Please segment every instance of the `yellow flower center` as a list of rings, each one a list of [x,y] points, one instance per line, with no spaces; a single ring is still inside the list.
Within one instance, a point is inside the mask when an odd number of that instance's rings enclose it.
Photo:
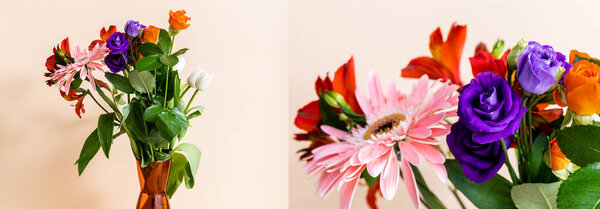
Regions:
[[[405,120],[405,116],[403,114],[397,113],[396,114],[392,114],[379,119],[371,125],[369,127],[365,133],[363,137],[365,139],[370,139],[372,135],[384,133],[388,132],[398,125],[401,121]]]

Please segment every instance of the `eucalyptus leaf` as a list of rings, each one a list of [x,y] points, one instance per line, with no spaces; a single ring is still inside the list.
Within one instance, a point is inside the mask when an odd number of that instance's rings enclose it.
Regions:
[[[543,183],[527,183],[519,185],[513,187],[511,191],[511,196],[517,208],[522,209],[556,209],[556,202],[558,190],[562,182],[558,182],[545,184]]]
[[[81,175],[90,161],[96,154],[100,149],[101,145],[98,139],[98,135],[97,130],[94,130],[87,138],[83,146],[78,159],[76,163],[78,167],[78,174]]]
[[[184,114],[180,110],[176,109],[173,109],[168,111],[164,111],[158,114],[158,118],[155,123],[162,137],[163,137],[169,140],[177,136],[183,130],[188,127],[188,122]]]
[[[133,88],[137,91],[142,93],[146,93],[151,91],[154,89],[155,85],[155,80],[153,75],[149,72],[143,71],[145,72],[132,71],[129,75],[129,80]]]
[[[116,88],[121,91],[128,94],[134,93],[134,89],[131,85],[128,79],[121,75],[107,72],[106,71],[105,76],[110,83]]]
[[[600,162],[600,127],[591,125],[579,126],[575,126],[567,127],[561,130],[556,130],[556,136],[559,146],[568,159],[570,159],[575,164],[581,166],[596,162]]]
[[[112,113],[101,114],[98,120],[97,128],[98,138],[104,153],[107,158],[109,158],[109,154],[113,139],[112,135],[114,131],[114,126],[113,124],[115,119],[115,115],[116,114]]]
[[[578,170],[570,175],[567,180],[564,181],[560,187],[558,193],[557,202],[558,208],[562,209],[573,208],[587,208],[591,209],[596,208],[600,208],[600,162],[594,162]]]
[[[153,55],[162,55],[163,53],[163,52],[156,44],[152,43],[143,43],[139,48],[140,53],[145,57],[147,57]]]
[[[183,48],[173,53],[172,55],[177,56],[179,56],[185,53],[190,49],[187,48]]]
[[[162,105],[154,104],[153,104],[145,110],[144,115],[144,120],[151,122],[155,122],[158,116],[158,114],[164,111],[165,111],[165,109]]]
[[[512,184],[503,177],[497,174],[485,183],[475,183],[471,181],[465,176],[459,163],[454,160],[446,160],[445,165],[448,173],[448,177],[458,190],[462,192],[473,204],[479,208],[494,209],[509,209],[516,208],[511,198],[511,192]]]
[[[162,29],[161,28],[159,35],[159,39],[157,44],[159,47],[163,52],[163,54],[169,54],[172,46],[172,42],[171,38],[166,30]]]
[[[162,66],[163,65],[159,60],[159,56],[163,56],[161,55],[149,55],[151,56],[144,57],[138,60],[137,61],[135,64],[135,71],[139,71],[140,72],[152,70],[156,69]]]

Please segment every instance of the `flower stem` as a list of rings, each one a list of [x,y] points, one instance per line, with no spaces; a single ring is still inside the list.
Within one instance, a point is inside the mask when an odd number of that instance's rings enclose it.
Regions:
[[[185,108],[184,113],[187,114],[189,110],[189,108],[192,102],[199,91],[200,90],[195,90],[195,91],[189,101]]]
[[[107,113],[109,112],[97,101],[97,100],[89,90],[87,91],[88,93],[94,101],[101,109]]]
[[[457,189],[455,188],[451,188],[449,185],[448,187],[455,197],[460,205],[462,209],[466,209],[466,207],[460,197],[457,192]]]
[[[513,185],[517,185],[519,181],[518,180],[517,176],[512,166],[509,161],[508,151],[507,150],[506,145],[503,138],[500,139],[501,145],[505,154],[505,163],[509,171],[513,184]]]

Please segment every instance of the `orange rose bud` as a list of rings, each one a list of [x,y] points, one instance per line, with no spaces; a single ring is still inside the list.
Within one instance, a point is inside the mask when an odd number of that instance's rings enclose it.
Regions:
[[[561,151],[557,143],[557,141],[555,137],[549,144],[550,154],[550,162],[552,170],[555,171],[566,169],[569,165],[570,164],[570,160],[566,158],[566,157]]]
[[[176,30],[183,30],[189,27],[191,25],[187,23],[192,18],[185,16],[185,10],[179,10],[175,12],[174,12],[170,10],[169,15],[169,23],[171,27],[172,28]]]
[[[592,115],[600,112],[600,87],[600,66],[593,64],[586,60],[576,62],[567,74],[564,81],[566,92],[568,106],[578,114],[576,115]]]
[[[151,25],[144,29],[143,36],[143,42],[157,43],[160,32],[160,28],[158,28],[152,25]]]

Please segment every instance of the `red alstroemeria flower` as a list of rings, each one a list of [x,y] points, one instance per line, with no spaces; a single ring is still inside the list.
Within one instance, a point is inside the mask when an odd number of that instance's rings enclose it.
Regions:
[[[51,86],[55,84],[55,80],[51,79],[53,76],[54,72],[56,69],[57,59],[63,62],[67,62],[70,56],[70,46],[68,37],[67,37],[59,44],[55,47],[53,49],[53,54],[47,58],[45,65],[46,68],[48,72],[44,73],[44,77],[46,77],[50,78],[50,79],[45,81],[48,86]]]
[[[63,98],[68,101],[77,101],[75,105],[75,112],[80,119],[81,117],[81,113],[85,113],[85,111],[83,101],[85,94],[77,94],[76,90],[70,89],[68,94],[67,95],[64,91],[60,90],[60,93]]]
[[[419,78],[424,74],[428,75],[430,79],[442,79],[443,81],[450,80],[452,84],[463,86],[460,77],[459,66],[460,68],[460,60],[466,37],[466,26],[454,23],[451,28],[446,41],[444,43],[441,31],[439,27],[430,35],[430,42],[429,46],[432,56],[433,57],[418,57],[410,61],[408,65],[402,70],[402,77],[413,78]]]
[[[498,59],[492,55],[492,53],[488,51],[484,44],[480,43],[478,46],[474,56],[469,58],[471,65],[473,77],[476,77],[477,74],[490,71],[500,76],[505,77],[507,73],[507,56],[510,52],[510,50],[505,51],[503,55]]]
[[[353,57],[351,57],[346,64],[342,65],[335,73],[333,81],[333,90],[343,96],[346,102],[352,109],[356,113],[361,114],[363,113],[359,105],[355,95],[356,88],[355,71],[355,67]]]
[[[105,27],[104,27],[101,29],[100,34],[100,39],[92,41],[90,45],[89,46],[89,50],[92,50],[96,44],[100,44],[105,43],[108,38],[115,32],[117,31],[115,25],[111,25],[107,31]]]
[[[298,150],[297,153],[302,153],[298,160],[305,160],[309,161],[312,159],[308,158],[312,155],[312,150],[318,147],[334,142],[335,141],[328,136],[317,129],[317,130],[310,132],[306,133],[296,134],[294,136],[294,140],[299,141],[307,141],[311,142],[309,146],[309,147]]]

